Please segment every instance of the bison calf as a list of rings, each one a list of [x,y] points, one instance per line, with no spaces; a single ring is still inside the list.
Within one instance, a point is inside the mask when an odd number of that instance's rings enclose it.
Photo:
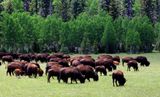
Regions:
[[[115,70],[114,72],[113,70],[112,76],[113,86],[115,86],[114,84],[116,83],[116,86],[120,86],[124,86],[124,85],[126,81],[126,78],[125,80],[123,72],[119,70]]]

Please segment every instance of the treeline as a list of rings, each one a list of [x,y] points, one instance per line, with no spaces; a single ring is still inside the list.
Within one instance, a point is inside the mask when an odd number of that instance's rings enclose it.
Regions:
[[[53,0],[55,1],[49,0],[0,0],[1,3],[0,8],[1,13],[0,16],[0,51],[13,52],[24,52],[22,53],[35,52],[37,53],[42,52],[59,52],[59,51],[67,53],[107,53],[128,52],[132,53],[145,52],[152,52],[154,48],[156,50],[160,50],[160,27],[159,18],[160,12],[159,7],[160,3],[159,0]]]

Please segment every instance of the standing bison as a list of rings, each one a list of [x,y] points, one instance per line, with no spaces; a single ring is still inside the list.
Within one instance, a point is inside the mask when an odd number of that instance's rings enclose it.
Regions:
[[[128,62],[127,65],[128,66],[127,69],[129,72],[131,67],[135,70],[133,71],[138,71],[138,64],[136,60],[132,60]]]
[[[106,76],[107,74],[106,68],[103,66],[97,66],[96,65],[95,70],[98,74],[99,71],[101,76],[102,74]]]
[[[131,57],[123,57],[122,60],[122,66],[124,66],[124,63],[128,63],[129,61],[135,59]]]
[[[2,60],[3,63],[8,62],[8,63],[13,61],[13,57],[9,55],[5,56],[4,57],[3,55]]]
[[[126,80],[124,77],[124,76],[123,72],[119,70],[115,70],[114,72],[113,70],[112,77],[112,78],[113,85],[114,87],[116,82],[116,86],[123,86],[125,84]]]
[[[68,78],[71,78],[71,84],[73,80],[74,82],[75,80],[76,84],[78,79],[80,81],[80,83],[84,83],[85,81],[85,76],[83,75],[82,74],[76,67],[64,67],[66,68],[62,68],[60,71],[60,73],[58,77],[58,82],[60,83],[61,78],[65,83],[68,83]]]
[[[92,78],[93,78],[94,81],[98,81],[99,79],[98,74],[95,72],[93,67],[88,65],[78,65],[77,67],[82,74],[85,75],[85,80],[86,78],[89,82],[91,77]]]

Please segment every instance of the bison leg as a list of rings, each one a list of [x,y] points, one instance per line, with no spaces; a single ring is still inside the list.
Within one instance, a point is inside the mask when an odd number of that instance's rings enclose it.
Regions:
[[[87,79],[90,83],[90,78],[88,78]]]
[[[114,85],[115,87],[114,82],[114,78],[112,78],[113,87]]]
[[[49,72],[47,79],[48,81],[49,84],[50,82],[50,80],[51,76]]]
[[[107,72],[105,71],[102,73],[106,76],[107,76]]]
[[[116,81],[116,86],[118,86],[118,81],[116,79],[115,83]]]

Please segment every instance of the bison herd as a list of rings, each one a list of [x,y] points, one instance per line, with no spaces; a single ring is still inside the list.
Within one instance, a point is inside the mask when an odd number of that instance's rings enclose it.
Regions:
[[[81,83],[85,83],[86,80],[90,81],[91,79],[94,81],[98,81],[99,79],[98,72],[101,75],[107,76],[108,72],[112,72],[112,76],[113,86],[122,86],[125,84],[126,80],[124,76],[124,74],[121,70],[117,70],[117,66],[118,66],[121,60],[119,56],[113,56],[105,54],[101,55],[98,56],[97,59],[91,58],[93,57],[89,55],[77,56],[69,57],[71,56],[62,53],[46,54],[47,53],[41,54],[20,54],[6,53],[0,52],[0,61],[1,59],[0,65],[3,64],[7,62],[6,71],[6,75],[10,75],[10,76],[14,75],[18,77],[22,76],[35,77],[39,76],[43,76],[44,71],[42,69],[39,63],[39,62],[44,63],[46,63],[45,72],[46,77],[47,75],[47,79],[48,83],[50,83],[52,78],[56,77],[58,82],[60,83],[62,79],[63,83],[68,83],[69,78],[71,83],[74,83],[72,82],[78,83],[77,80]],[[135,57],[123,57],[122,60],[122,65],[123,67],[125,62],[128,70],[126,71],[130,71],[132,67],[134,71],[138,71],[138,64],[140,64],[140,66],[148,66],[151,64],[150,63],[145,56],[139,56]]]

